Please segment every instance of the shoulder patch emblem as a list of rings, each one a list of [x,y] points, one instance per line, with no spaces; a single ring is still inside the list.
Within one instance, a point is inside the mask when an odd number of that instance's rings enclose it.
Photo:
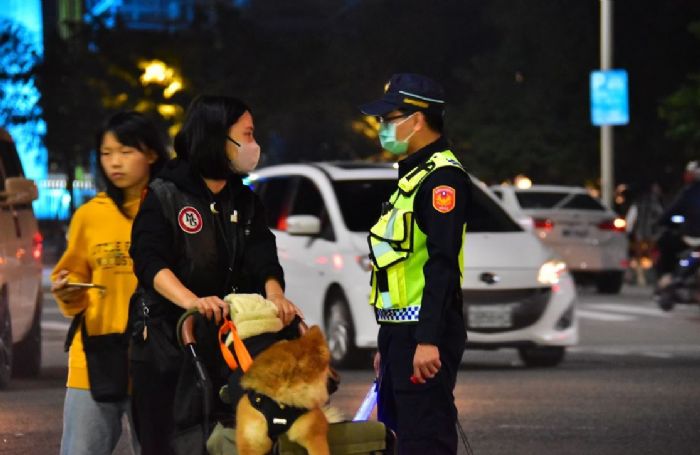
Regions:
[[[180,227],[185,233],[190,234],[195,234],[201,231],[203,224],[202,216],[197,209],[191,206],[185,206],[179,211],[178,218],[178,223]]]
[[[456,193],[454,188],[444,185],[433,188],[433,196],[432,201],[434,209],[441,213],[448,213],[454,209],[456,202]]]

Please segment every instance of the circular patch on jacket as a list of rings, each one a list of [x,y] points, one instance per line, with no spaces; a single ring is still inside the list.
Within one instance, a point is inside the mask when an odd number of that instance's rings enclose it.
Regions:
[[[433,189],[433,206],[438,212],[443,213],[447,213],[454,209],[456,202],[456,198],[455,189],[449,186],[441,185]]]
[[[201,231],[203,223],[202,217],[195,207],[187,206],[180,210],[178,217],[178,223],[180,227],[185,233],[190,234],[195,234]]]

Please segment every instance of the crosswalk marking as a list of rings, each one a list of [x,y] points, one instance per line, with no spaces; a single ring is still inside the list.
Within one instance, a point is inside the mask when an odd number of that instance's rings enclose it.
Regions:
[[[593,304],[587,304],[585,308],[590,308],[598,310],[606,310],[615,312],[662,317],[667,318],[672,317],[670,314],[656,308],[649,308],[623,304],[601,303],[595,303]]]
[[[41,321],[41,328],[44,330],[48,330],[67,331],[70,326],[70,322],[48,321]]]
[[[648,357],[666,359],[673,358],[673,355],[665,352],[645,352],[641,354]]]
[[[602,312],[585,310],[581,309],[577,309],[576,313],[579,318],[602,321],[611,322],[625,322],[634,321],[638,319],[637,317],[606,313]]]
[[[45,315],[63,315],[57,307],[45,307],[42,309],[42,313]]]

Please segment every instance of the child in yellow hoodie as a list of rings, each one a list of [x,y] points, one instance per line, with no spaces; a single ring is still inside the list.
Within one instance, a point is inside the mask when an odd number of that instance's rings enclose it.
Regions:
[[[52,291],[61,310],[66,317],[74,317],[83,311],[82,323],[90,336],[126,332],[129,300],[137,284],[128,252],[133,220],[138,210],[142,193],[151,179],[169,158],[165,141],[154,124],[142,114],[134,112],[121,112],[111,117],[97,134],[97,145],[100,156],[100,169],[108,190],[99,194],[76,211],[70,223],[66,250],[52,272]],[[69,364],[63,421],[63,431],[60,454],[88,455],[112,454],[122,431],[121,419],[126,413],[131,423],[131,413],[129,399],[116,402],[97,402],[92,398],[81,332],[78,328],[73,337],[69,353]],[[104,290],[72,286],[71,283],[92,283],[103,286]],[[132,449],[138,454],[139,448],[132,430]]]

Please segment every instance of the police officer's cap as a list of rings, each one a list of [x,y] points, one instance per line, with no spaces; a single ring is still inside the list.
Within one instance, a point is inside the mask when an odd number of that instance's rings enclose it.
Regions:
[[[378,100],[359,106],[360,110],[366,115],[377,116],[383,116],[394,110],[413,111],[419,110],[442,113],[445,105],[443,88],[436,82],[426,76],[410,73],[401,73],[393,75],[385,87],[385,94]]]

